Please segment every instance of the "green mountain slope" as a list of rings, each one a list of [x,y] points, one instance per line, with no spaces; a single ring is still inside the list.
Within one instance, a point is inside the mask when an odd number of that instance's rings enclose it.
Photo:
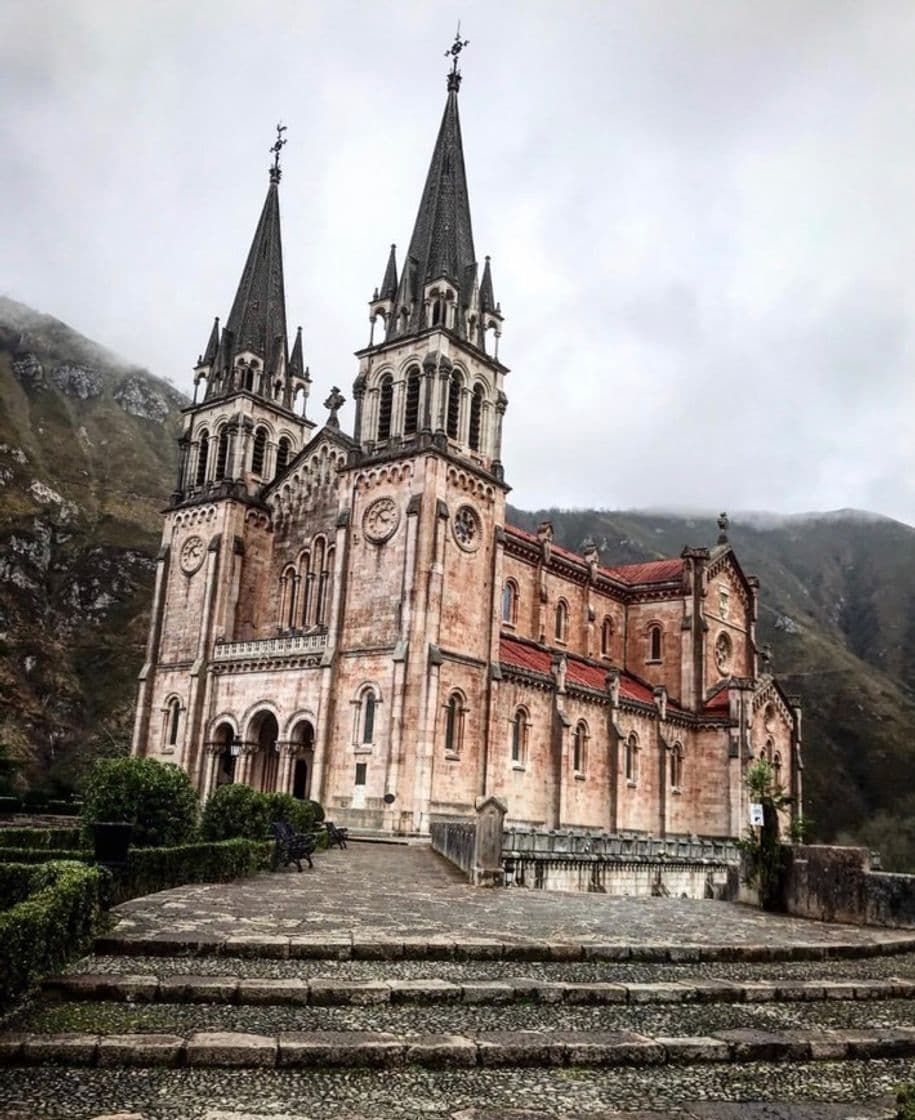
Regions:
[[[851,510],[833,514],[786,518],[758,514],[733,517],[729,536],[747,573],[759,575],[762,585],[758,641],[772,646],[773,666],[790,692],[800,693],[804,703],[805,783],[806,809],[821,840],[856,836],[892,852],[892,862],[915,866],[915,836],[902,843],[915,811],[915,529],[888,519]],[[511,510],[511,516],[526,529],[549,517],[561,544],[577,550],[588,536],[599,545],[604,563],[620,563],[678,554],[685,544],[710,545],[718,538],[715,518],[629,512],[543,510],[533,513]]]
[[[69,782],[95,754],[123,750],[128,738],[135,679],[142,655],[153,564],[160,531],[159,513],[173,482],[178,411],[187,402],[172,386],[112,355],[61,322],[0,297],[0,730],[0,743],[24,763],[27,780]]]

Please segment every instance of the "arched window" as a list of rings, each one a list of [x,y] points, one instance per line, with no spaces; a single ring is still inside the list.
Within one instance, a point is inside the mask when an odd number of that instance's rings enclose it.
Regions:
[[[437,299],[433,302],[432,311],[432,315],[431,322],[433,326],[440,325],[443,320],[443,303],[441,299]]]
[[[205,429],[200,435],[199,442],[195,481],[196,486],[202,486],[206,481],[209,451],[209,433]]]
[[[324,596],[326,577],[325,555],[326,549],[324,539],[320,537],[315,540],[312,551],[309,575],[310,588],[309,595],[314,599],[314,625],[322,626],[324,622]]]
[[[481,442],[481,432],[483,397],[483,386],[477,382],[474,388],[471,399],[470,406],[469,429],[469,445],[472,450],[479,451]]]
[[[502,621],[507,624],[514,625],[517,618],[518,592],[518,587],[514,580],[510,579],[505,582],[503,587],[502,600]]]
[[[625,777],[628,783],[636,784],[638,780],[638,763],[639,743],[637,734],[633,730],[627,738],[625,746],[625,762],[624,767],[625,773]]]
[[[419,412],[421,377],[418,367],[412,367],[409,371],[407,377],[404,425],[404,432],[408,435],[415,434],[419,426]]]
[[[381,703],[381,697],[376,686],[372,684],[367,684],[360,689],[353,702],[354,713],[353,724],[353,745],[357,750],[370,748],[376,741],[376,734],[379,724],[379,707]]]
[[[674,790],[678,790],[682,787],[683,767],[683,745],[676,741],[671,750],[670,761],[670,782],[671,786]]]
[[[181,710],[180,701],[176,696],[168,701],[166,717],[166,745],[172,749],[177,745],[180,722],[180,714]]]
[[[445,707],[445,724],[444,745],[446,754],[459,754],[463,743],[464,721],[465,710],[462,695],[454,691],[449,697]]]
[[[363,705],[362,738],[363,743],[372,743],[374,738],[375,710],[376,702],[374,694],[369,691],[365,696]]]
[[[511,726],[511,760],[513,764],[521,766],[525,765],[527,761],[528,733],[530,722],[529,712],[523,707],[519,707],[514,716]]]
[[[568,605],[564,599],[560,599],[556,605],[555,612],[555,627],[554,631],[556,640],[563,642],[567,641],[568,631]]]
[[[258,476],[263,474],[266,451],[267,439],[267,430],[263,427],[258,427],[255,432],[252,451],[251,471]]]
[[[648,656],[647,660],[650,662],[660,662],[662,657],[662,628],[659,624],[654,624],[649,627],[648,634]]]
[[[290,443],[288,437],[281,437],[279,441],[277,449],[276,468],[275,477],[279,475],[286,467],[289,461]]]
[[[223,426],[220,430],[218,436],[217,453],[215,475],[216,480],[223,480],[226,476],[228,454],[229,436],[227,427]]]
[[[782,761],[780,753],[776,752],[773,754],[772,761],[776,790],[780,790],[782,786],[781,778],[782,774]]]
[[[460,409],[463,380],[460,373],[456,370],[451,373],[448,391],[446,428],[449,438],[457,439],[459,432]]]
[[[601,629],[601,655],[605,657],[611,657],[612,641],[614,630],[612,619],[608,616],[604,618]]]
[[[588,729],[585,721],[579,721],[575,729],[573,740],[573,754],[572,761],[574,772],[582,774],[585,772],[587,763],[587,755]]]
[[[290,565],[284,570],[282,578],[282,596],[281,629],[292,629],[295,624],[295,612],[298,580],[295,568]]]
[[[390,439],[393,402],[393,379],[390,375],[386,375],[381,382],[379,400],[379,408],[377,438],[380,442]]]
[[[249,391],[253,391],[254,385],[254,369],[250,366],[245,369],[244,376],[244,388]]]

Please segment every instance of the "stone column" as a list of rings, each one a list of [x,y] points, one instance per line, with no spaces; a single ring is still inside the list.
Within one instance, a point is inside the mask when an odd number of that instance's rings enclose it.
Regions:
[[[206,760],[203,775],[203,783],[201,791],[201,800],[204,804],[214,791],[215,787],[216,772],[219,758],[224,748],[224,744],[218,743],[205,743]]]
[[[275,786],[275,793],[290,793],[291,779],[296,751],[296,744],[291,742],[282,742],[278,741],[276,745],[279,756]]]

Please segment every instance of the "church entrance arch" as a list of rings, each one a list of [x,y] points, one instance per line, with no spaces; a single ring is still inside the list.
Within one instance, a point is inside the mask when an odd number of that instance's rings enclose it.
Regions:
[[[311,721],[302,719],[294,726],[290,742],[294,752],[291,787],[292,796],[300,800],[310,799],[313,765],[315,732]]]
[[[255,749],[250,772],[249,784],[255,789],[265,792],[274,792],[276,788],[279,760],[279,756],[276,748],[279,731],[277,720],[272,712],[265,711],[255,716],[249,726],[248,739]]]
[[[214,738],[218,750],[215,772],[215,787],[233,783],[235,779],[236,758],[232,753],[231,746],[235,736],[233,727],[227,723],[222,723],[215,729]]]

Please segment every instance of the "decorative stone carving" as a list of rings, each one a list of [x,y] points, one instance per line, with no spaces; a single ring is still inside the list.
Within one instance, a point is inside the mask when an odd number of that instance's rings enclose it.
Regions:
[[[202,538],[196,535],[188,538],[182,546],[180,554],[180,565],[183,572],[187,575],[192,575],[201,567],[206,553],[206,547]]]
[[[367,539],[374,543],[379,544],[383,543],[392,537],[399,526],[401,514],[397,504],[391,497],[380,497],[367,508],[363,517],[363,530]]]
[[[728,635],[723,631],[718,634],[716,640],[714,653],[716,666],[720,674],[725,675],[729,669],[732,655],[732,644]]]
[[[460,547],[466,551],[475,551],[481,544],[481,526],[479,518],[474,508],[468,505],[464,505],[459,508],[452,521],[452,528],[455,539]]]

